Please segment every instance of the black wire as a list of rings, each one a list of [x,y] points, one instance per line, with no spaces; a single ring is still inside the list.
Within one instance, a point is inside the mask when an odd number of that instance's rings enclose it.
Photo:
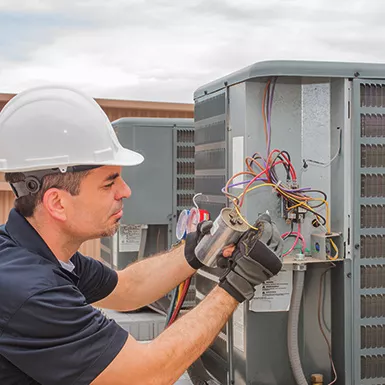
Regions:
[[[327,194],[320,190],[313,189],[311,190],[306,190],[304,193],[314,192],[321,193],[319,194],[323,195],[325,201],[327,201]],[[311,208],[316,208],[320,207],[326,203],[322,202],[316,205],[309,205],[311,204],[307,203]]]
[[[280,151],[280,152],[276,154],[274,160],[272,160],[272,166],[270,167],[269,168],[270,179],[273,180],[275,179],[276,182],[278,182],[278,175],[275,168],[276,167],[274,164],[277,160],[278,159],[282,160],[284,162],[282,164],[285,169],[287,178],[287,180],[290,180],[291,179],[290,170],[290,165],[286,163],[287,161],[280,155],[288,152],[284,151]],[[290,158],[289,161],[290,163]],[[273,177],[274,175],[274,179]]]
[[[326,219],[320,214],[316,212],[310,208],[305,206],[300,206],[307,211],[311,212],[312,213],[317,217],[319,217],[323,221],[322,225],[326,225]],[[286,196],[284,196],[284,199],[291,202],[293,205],[297,205],[298,203],[297,201],[291,198],[289,198]],[[289,208],[290,210],[290,207]]]
[[[291,236],[293,232],[294,224],[292,220],[291,222],[291,229],[290,233],[286,235],[283,239],[284,240]],[[295,236],[294,234],[293,236]]]
[[[252,159],[256,160],[256,161],[260,159],[260,160],[264,161],[264,159],[259,155],[255,153],[254,155],[253,153]],[[254,164],[255,163],[250,160],[249,162],[249,166],[252,168],[253,168]],[[263,170],[258,170],[259,172]]]

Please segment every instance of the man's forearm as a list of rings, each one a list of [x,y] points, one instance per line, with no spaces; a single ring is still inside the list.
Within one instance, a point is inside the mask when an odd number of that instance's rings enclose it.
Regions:
[[[239,303],[224,290],[217,286],[200,304],[178,320],[163,332],[154,340],[147,344],[140,344],[130,336],[121,351],[115,359],[92,384],[97,385],[105,385],[110,384],[121,385],[129,383],[133,385],[170,385],[175,383],[186,370],[211,344]]]
[[[133,310],[144,306],[157,300],[174,288],[180,283],[195,273],[195,270],[189,266],[184,256],[184,244],[164,253],[150,257],[128,266],[123,270],[118,272],[118,284],[112,295],[105,300],[101,301],[98,305],[102,307],[106,307],[117,310]]]
[[[154,384],[173,384],[194,361],[199,358],[204,351],[210,346],[214,339],[219,333],[239,303],[221,288],[216,287],[201,303],[187,314],[173,324],[148,345],[149,355],[153,361],[148,362],[149,365],[155,365],[161,374],[159,380],[154,382]]]

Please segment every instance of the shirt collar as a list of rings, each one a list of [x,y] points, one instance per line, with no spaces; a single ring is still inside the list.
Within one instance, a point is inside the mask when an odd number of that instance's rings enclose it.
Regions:
[[[60,264],[58,260],[44,241],[38,233],[28,221],[18,212],[13,208],[10,212],[6,226],[6,230],[10,237],[20,246],[25,248],[34,253],[39,255],[48,260],[60,266]]]
[[[67,263],[60,260],[59,261],[60,265],[66,270],[71,273],[75,270],[75,266],[70,259],[68,263],[67,261]]]

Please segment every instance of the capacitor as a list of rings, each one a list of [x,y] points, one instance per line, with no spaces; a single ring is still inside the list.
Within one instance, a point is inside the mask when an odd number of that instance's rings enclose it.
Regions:
[[[214,222],[209,234],[205,235],[195,248],[195,255],[201,263],[209,267],[217,267],[217,259],[222,253],[223,248],[228,245],[237,243],[243,233],[247,231],[249,227],[233,208],[223,208],[220,214]]]

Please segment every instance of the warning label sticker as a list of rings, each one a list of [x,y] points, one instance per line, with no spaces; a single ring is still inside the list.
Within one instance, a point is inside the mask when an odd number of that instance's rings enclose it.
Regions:
[[[127,225],[121,224],[119,228],[119,252],[135,252],[139,251],[141,241],[142,231],[143,225]]]
[[[258,286],[257,287],[254,297],[250,302],[249,309],[254,312],[262,312],[285,311],[289,310],[291,298],[293,281],[293,272],[291,267],[287,266],[271,279]]]

